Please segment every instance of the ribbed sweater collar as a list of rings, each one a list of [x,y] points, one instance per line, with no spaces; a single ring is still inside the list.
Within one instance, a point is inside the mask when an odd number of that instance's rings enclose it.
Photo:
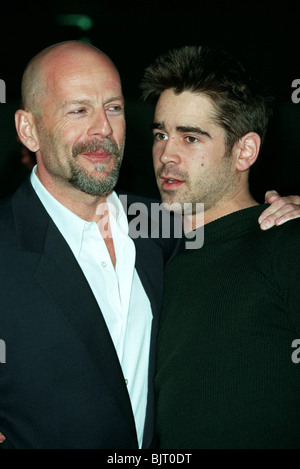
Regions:
[[[228,214],[204,225],[205,226],[199,228],[194,232],[204,229],[204,242],[205,244],[217,241],[218,240],[232,238],[238,236],[244,232],[252,230],[255,226],[259,227],[258,220],[260,215],[270,204],[260,204]],[[186,237],[187,242],[190,240]]]

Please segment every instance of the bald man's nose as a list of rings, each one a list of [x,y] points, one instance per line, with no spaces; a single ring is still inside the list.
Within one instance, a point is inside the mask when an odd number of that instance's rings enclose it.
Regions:
[[[101,110],[100,110],[96,113],[93,116],[89,126],[88,133],[89,136],[97,135],[103,137],[107,137],[112,134],[112,128],[105,112],[102,108]]]

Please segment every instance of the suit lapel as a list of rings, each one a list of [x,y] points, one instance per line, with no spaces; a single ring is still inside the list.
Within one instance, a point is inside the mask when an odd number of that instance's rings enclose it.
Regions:
[[[135,266],[145,290],[148,297],[151,303],[153,316],[155,317],[159,311],[159,297],[158,293],[159,278],[153,274],[157,272],[157,268],[155,256],[153,256],[153,251],[150,247],[151,240],[146,241],[141,238],[133,239],[136,249],[136,262]],[[161,274],[163,273],[163,267],[162,265]],[[162,286],[162,282],[160,285]]]
[[[143,444],[143,448],[147,448],[151,447],[154,431],[154,394],[153,383],[155,372],[155,361],[156,341],[158,330],[159,315],[162,300],[163,288],[164,262],[161,248],[155,241],[151,239],[150,232],[146,238],[140,237],[135,237],[131,231],[131,221],[134,217],[127,214],[129,228],[129,232],[135,244],[136,250],[136,262],[135,266],[151,305],[153,317],[151,333],[150,351],[149,354],[148,395],[144,433]]]
[[[132,239],[136,248],[136,259],[135,266],[147,295],[151,303],[153,316],[155,319],[160,309],[160,296],[157,287],[161,278],[157,278],[155,274],[159,273],[163,274],[163,265],[160,271],[157,267],[157,259],[156,254],[160,251],[159,257],[161,257],[161,252],[156,243],[151,238],[150,232],[151,224],[148,211],[149,207],[145,204],[135,200],[132,196],[128,196],[123,191],[119,191],[118,194],[127,217],[129,228],[129,235]],[[130,205],[136,205],[137,210],[141,212],[142,218],[145,223],[145,229],[148,231],[142,231],[140,236],[137,237],[136,227],[135,223],[131,223],[135,218],[135,209],[133,216],[130,212]]]

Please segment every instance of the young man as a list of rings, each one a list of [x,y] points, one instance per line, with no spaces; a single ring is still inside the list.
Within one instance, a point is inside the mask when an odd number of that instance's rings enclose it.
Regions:
[[[294,348],[300,343],[300,224],[298,219],[270,231],[261,230],[257,221],[266,206],[257,204],[250,192],[248,183],[249,171],[256,160],[266,131],[269,113],[268,101],[240,64],[225,53],[206,47],[185,47],[158,58],[146,71],[142,86],[145,96],[158,97],[153,124],[153,156],[157,182],[163,202],[167,205],[179,204],[183,211],[185,202],[193,207],[185,216],[190,218],[194,230],[204,230],[204,246],[200,249],[191,249],[174,258],[166,267],[164,300],[159,329],[155,386],[157,397],[157,435],[160,448],[300,448],[300,392],[299,367]],[[204,204],[204,223],[197,212],[200,203]]]

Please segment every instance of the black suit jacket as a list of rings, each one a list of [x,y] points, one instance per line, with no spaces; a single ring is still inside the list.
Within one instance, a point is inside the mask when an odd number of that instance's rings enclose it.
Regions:
[[[34,192],[28,179],[10,199],[2,201],[0,212],[0,284],[1,292],[0,315],[0,338],[6,343],[6,363],[0,363],[0,430],[8,437],[1,447],[30,448],[137,448],[137,438],[132,410],[125,382],[112,341],[99,307],[85,278],[69,247]],[[174,244],[170,239],[149,239],[141,238],[134,239],[136,250],[136,268],[151,303],[153,316],[149,372],[149,389],[143,448],[150,447],[153,435],[153,400],[154,351],[158,319],[162,299],[164,265],[173,252]],[[135,200],[129,197],[129,204]]]

